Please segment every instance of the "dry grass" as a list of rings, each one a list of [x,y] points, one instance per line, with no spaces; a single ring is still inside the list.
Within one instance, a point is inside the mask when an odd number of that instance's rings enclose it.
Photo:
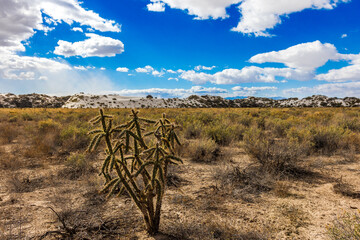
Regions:
[[[10,123],[5,123],[7,122],[1,123],[0,121],[0,144],[8,144],[12,142],[13,140],[17,138],[18,134],[19,134],[18,129],[14,124]]]
[[[327,227],[328,231],[327,232],[330,239],[337,240],[346,240],[344,239],[359,240],[360,238],[360,211],[357,212],[359,213],[355,213],[353,214],[348,212],[344,212],[341,216],[337,217],[332,223],[332,224]]]
[[[220,148],[213,140],[209,139],[199,139],[191,142],[188,147],[187,152],[187,156],[190,157],[191,161],[197,162],[208,163],[215,162],[221,159],[221,152]]]
[[[7,181],[8,190],[11,192],[19,193],[32,192],[39,188],[44,187],[45,183],[43,178],[32,178],[32,179],[28,176],[21,177],[17,175],[12,175],[14,176],[9,177]]]
[[[354,187],[350,184],[343,181],[341,177],[333,186],[333,189],[335,193],[340,194],[344,196],[353,198],[358,199],[360,199],[360,191],[356,191]]]
[[[168,184],[161,223],[162,239],[347,239],[351,239],[359,225],[359,214],[340,217],[333,222],[333,216],[340,215],[342,210],[359,209],[359,173],[360,133],[359,128],[360,116],[357,109],[316,109],[142,109],[142,114],[147,118],[156,118],[164,111],[170,119],[183,127],[183,146],[176,150],[185,159],[184,166],[170,167],[167,178]],[[88,109],[34,109],[16,110],[0,109],[0,173],[4,176],[0,181],[0,231],[6,233],[0,239],[14,239],[28,236],[37,239],[48,231],[59,231],[48,233],[44,239],[65,238],[70,234],[61,222],[74,231],[72,239],[154,239],[146,235],[141,217],[124,194],[117,200],[106,200],[104,195],[97,194],[104,183],[98,176],[99,161],[97,155],[89,156],[83,153],[88,142],[88,137],[85,133],[90,126],[86,122],[95,115],[98,110]],[[109,109],[110,114],[116,115],[120,122],[126,119],[127,109]],[[307,165],[312,174],[304,174],[297,169]],[[19,229],[20,216],[26,220]],[[346,176],[346,180],[335,182],[342,176]],[[47,207],[52,207],[60,217],[53,212]],[[325,226],[330,223],[328,233]],[[104,206],[111,210],[104,212]]]

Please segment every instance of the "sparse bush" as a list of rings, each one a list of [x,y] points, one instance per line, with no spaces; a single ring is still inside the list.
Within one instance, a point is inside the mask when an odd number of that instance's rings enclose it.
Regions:
[[[222,188],[223,189],[228,189],[234,197],[239,197],[246,201],[253,201],[246,195],[251,194],[258,194],[262,192],[267,192],[273,189],[274,182],[274,178],[270,174],[259,171],[255,168],[250,168],[242,169],[238,166],[226,166],[220,166],[216,169],[214,173],[214,177]]]
[[[193,215],[186,218],[180,222],[177,222],[167,226],[166,230],[172,234],[176,239],[189,239],[226,240],[262,240],[269,239],[269,234],[262,229],[263,233],[257,229],[251,229],[251,231],[240,231],[234,223],[225,219],[218,220],[218,217],[211,214],[204,218],[194,220]]]
[[[18,131],[17,127],[12,124],[8,123],[0,123],[0,144],[7,144],[12,142],[18,135]]]
[[[88,134],[87,135],[88,130],[87,128],[80,126],[73,125],[69,125],[61,130],[60,134],[60,138],[61,144],[64,148],[70,151],[86,148],[90,140]]]
[[[346,130],[346,129],[356,132],[360,132],[360,123],[359,119],[354,118],[352,119],[347,119],[340,123],[340,125],[342,128]]]
[[[48,133],[49,132],[54,132],[59,130],[60,124],[56,122],[51,119],[46,119],[48,120],[42,120],[38,122],[38,125],[39,133],[44,134]]]
[[[289,139],[275,139],[268,136],[262,131],[258,129],[251,129],[244,135],[244,146],[246,151],[250,156],[253,159],[257,162],[260,163],[264,170],[271,173],[279,173],[293,169],[297,167],[297,165],[303,154],[301,146],[298,142],[294,141],[289,141]]]
[[[299,207],[295,205],[283,204],[282,204],[279,209],[282,214],[286,217],[287,217],[290,222],[291,225],[296,228],[302,227],[308,224],[309,219],[306,213]]]
[[[193,139],[200,138],[202,131],[201,127],[199,126],[197,126],[193,124],[192,124],[188,126],[187,126],[184,131],[184,137],[187,139]]]
[[[91,156],[80,153],[74,153],[68,157],[65,163],[66,164],[66,168],[59,172],[59,176],[67,178],[71,180],[75,180],[89,173],[94,172],[95,172],[95,170],[92,166],[89,160],[90,160]]]
[[[53,155],[57,150],[57,148],[60,144],[60,140],[59,136],[60,132],[60,124],[56,122],[51,119],[45,119],[47,120],[42,120],[37,123],[37,128],[30,129],[30,146],[26,148],[24,152],[24,156],[30,158]]]
[[[345,133],[345,131],[341,129],[333,127],[317,127],[312,130],[312,142],[314,151],[322,154],[326,154],[329,155],[334,153],[340,149],[343,141],[343,137]]]
[[[206,135],[220,145],[225,146],[229,145],[233,140],[232,132],[230,128],[219,124],[208,128],[204,131],[206,131]]]
[[[2,149],[0,149],[0,169],[7,170],[9,170],[13,171],[18,169],[21,168],[21,162],[18,157],[15,156],[11,154],[7,153],[1,153]]]
[[[288,183],[284,181],[276,181],[274,185],[274,187],[273,192],[274,192],[276,196],[283,198],[284,198],[288,197],[292,195],[290,192],[290,187],[289,183]]]
[[[286,134],[287,130],[291,128],[292,122],[287,120],[275,119],[275,120],[268,122],[267,121],[266,127],[267,129],[271,129],[273,133],[274,133],[276,137],[284,137]]]
[[[190,158],[191,161],[205,163],[209,163],[218,161],[221,157],[222,156],[220,148],[213,140],[209,139],[200,139],[193,141],[189,144],[187,153]]]
[[[330,239],[337,240],[360,240],[360,211],[357,212],[359,213],[354,213],[354,214],[347,212],[345,212],[339,217],[332,222],[332,224],[327,227],[327,232]]]
[[[356,191],[353,186],[343,181],[341,177],[339,180],[337,180],[336,184],[333,185],[333,189],[335,193],[340,194],[344,196],[353,198],[358,199],[360,199],[360,191]]]
[[[7,181],[7,187],[8,185],[10,191],[13,192],[20,193],[27,192],[31,192],[43,185],[43,179],[41,178],[37,178],[31,179],[27,176],[21,178],[17,175],[12,175],[14,176],[9,177]]]

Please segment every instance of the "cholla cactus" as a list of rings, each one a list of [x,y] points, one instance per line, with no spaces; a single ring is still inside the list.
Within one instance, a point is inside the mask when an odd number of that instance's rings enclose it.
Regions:
[[[105,151],[106,157],[103,163],[100,174],[105,177],[106,183],[102,191],[108,193],[108,197],[115,195],[120,195],[123,191],[127,191],[143,215],[148,233],[152,235],[157,233],[159,229],[162,200],[166,183],[166,177],[168,164],[175,164],[182,163],[181,159],[175,156],[174,151],[175,146],[180,143],[175,131],[176,126],[169,121],[164,114],[157,122],[143,118],[138,116],[138,111],[132,110],[131,120],[124,124],[113,127],[113,116],[105,115],[102,109],[100,109],[100,115],[89,121],[95,125],[100,123],[100,128],[88,133],[94,135],[90,144],[88,150],[91,151],[97,148],[101,140],[105,141],[106,147]],[[144,126],[150,124],[155,124],[155,131],[144,133],[145,129]],[[146,139],[152,137],[153,141],[146,141]],[[152,146],[147,142],[153,142]]]

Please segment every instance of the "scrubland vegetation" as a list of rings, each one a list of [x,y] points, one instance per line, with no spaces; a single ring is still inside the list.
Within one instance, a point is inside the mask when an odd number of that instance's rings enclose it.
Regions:
[[[266,109],[250,109],[142,109],[139,114],[143,118],[157,120],[165,113],[168,120],[179,126],[176,132],[182,144],[171,149],[172,155],[181,157],[183,164],[171,166],[164,172],[165,178],[159,185],[166,183],[165,192],[163,196],[160,229],[161,234],[156,239],[360,239],[359,211],[360,207],[360,110],[356,108]],[[122,190],[120,185],[99,193],[111,180],[99,175],[110,151],[104,152],[109,146],[102,140],[94,151],[86,151],[93,137],[87,133],[95,128],[88,121],[98,115],[98,109],[0,109],[0,172],[2,176],[0,183],[0,239],[154,239],[147,233],[142,214],[129,189]],[[113,127],[131,120],[129,109],[106,109],[105,113],[113,116]],[[148,139],[145,146],[153,146],[156,140]],[[107,199],[110,190],[118,196]],[[153,123],[147,122],[147,128],[155,130]],[[148,179],[140,170],[136,175]],[[144,187],[143,180],[139,179],[138,185]],[[133,151],[137,146],[131,145]]]

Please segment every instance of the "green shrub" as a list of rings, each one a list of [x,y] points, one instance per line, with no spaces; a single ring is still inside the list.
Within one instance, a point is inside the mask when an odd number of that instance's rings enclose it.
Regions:
[[[332,222],[332,224],[327,227],[327,232],[330,239],[337,240],[360,240],[360,211],[358,211],[358,213],[351,214],[351,213],[346,212]]]
[[[81,153],[73,153],[67,158],[65,163],[66,167],[66,168],[59,172],[59,176],[67,178],[71,180],[75,180],[89,173],[94,172],[94,169],[89,161],[91,157],[88,155]]]
[[[62,146],[66,149],[70,151],[86,148],[88,144],[90,139],[87,133],[88,132],[88,128],[83,127],[75,125],[69,125],[61,130],[60,135],[60,139]]]
[[[322,154],[326,154],[329,155],[334,153],[340,149],[342,145],[344,137],[345,132],[343,129],[335,127],[328,127],[322,126],[320,127],[314,128],[311,133],[312,135],[312,144],[314,151]]]
[[[346,129],[356,132],[360,132],[360,123],[359,119],[354,118],[352,119],[347,119],[340,123],[340,126],[346,130]]]
[[[188,125],[184,130],[184,137],[187,139],[195,139],[200,138],[202,131],[201,126],[198,126],[194,124],[190,124],[192,125]]]
[[[219,146],[213,140],[209,139],[199,139],[190,143],[187,150],[189,151],[187,153],[190,158],[191,161],[197,162],[208,163],[218,161],[221,156],[221,152]]]
[[[217,125],[206,128],[205,133],[206,131],[206,136],[210,138],[216,142],[214,143],[220,144],[218,145],[226,146],[230,144],[233,140],[233,134],[234,134],[229,127],[222,125],[219,124]]]
[[[44,134],[51,132],[58,131],[60,127],[60,124],[56,122],[51,119],[46,119],[48,120],[42,120],[38,122],[38,127],[39,133]]]

